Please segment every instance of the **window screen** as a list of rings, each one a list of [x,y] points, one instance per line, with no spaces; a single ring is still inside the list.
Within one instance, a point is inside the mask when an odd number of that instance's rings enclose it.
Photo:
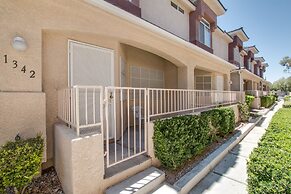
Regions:
[[[131,87],[152,88],[164,88],[164,72],[162,71],[148,68],[135,66],[131,66],[131,71],[130,75],[131,81]]]
[[[195,76],[196,84],[196,89],[199,90],[211,90],[211,85],[212,79],[210,75],[203,75],[201,76]]]

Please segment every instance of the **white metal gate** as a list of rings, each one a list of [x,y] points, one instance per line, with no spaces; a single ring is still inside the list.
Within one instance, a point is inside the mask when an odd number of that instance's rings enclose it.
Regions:
[[[106,158],[106,166],[109,167],[117,164],[121,162],[142,154],[147,151],[147,138],[146,115],[146,88],[114,87],[105,87],[105,115],[106,125],[104,132],[105,132]],[[110,114],[110,111],[113,106],[113,114]],[[114,132],[111,136],[110,132]],[[113,120],[115,122],[109,122]]]

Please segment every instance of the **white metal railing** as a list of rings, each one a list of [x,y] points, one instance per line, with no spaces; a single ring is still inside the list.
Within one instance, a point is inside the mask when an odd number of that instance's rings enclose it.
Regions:
[[[62,89],[58,91],[58,117],[75,130],[78,136],[88,131],[97,130],[101,132],[104,139],[105,162],[107,168],[129,159],[147,152],[147,121],[151,119],[168,117],[172,114],[185,114],[190,111],[195,111],[195,109],[212,107],[220,105],[225,105],[244,101],[244,92],[228,91],[215,91],[193,90],[171,89],[138,88],[124,87],[107,87],[103,90],[102,86],[77,86],[70,88]]]
[[[246,90],[246,92],[245,90],[246,94],[256,96],[254,97],[259,97],[269,95],[269,92],[268,91],[254,90]]]
[[[105,87],[105,103],[106,126],[105,130],[106,142],[106,163],[107,167],[115,165],[121,162],[142,154],[147,151],[147,139],[146,116],[146,88],[113,87]]]
[[[220,91],[194,90],[172,89],[148,89],[148,120],[154,117],[158,117],[163,116],[174,114],[179,114],[195,110],[195,109],[211,107],[219,105],[223,105],[235,103],[240,102],[244,102],[244,92],[234,91]]]
[[[68,124],[71,128],[75,129],[78,136],[80,135],[80,130],[85,129],[89,130],[93,130],[100,129],[102,133],[103,127],[103,107],[102,109],[103,103],[103,88],[99,86],[73,86],[75,87],[62,89],[58,91],[58,118]]]

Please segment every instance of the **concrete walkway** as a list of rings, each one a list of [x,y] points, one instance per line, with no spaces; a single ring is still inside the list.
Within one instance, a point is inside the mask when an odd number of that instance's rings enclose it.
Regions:
[[[257,145],[260,139],[263,135],[271,120],[273,116],[282,106],[283,102],[281,101],[275,108],[265,115],[255,128],[231,151],[214,169],[213,171],[208,174],[205,178],[190,191],[190,194],[243,194],[247,194],[247,160],[249,156],[252,151]]]

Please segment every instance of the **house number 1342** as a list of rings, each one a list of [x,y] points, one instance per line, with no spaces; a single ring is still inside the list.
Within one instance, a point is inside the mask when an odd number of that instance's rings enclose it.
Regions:
[[[17,60],[13,59],[11,63],[13,69],[20,69],[20,73],[21,72],[25,74],[29,73],[27,74],[29,74],[29,78],[33,79],[34,78],[36,77],[36,74],[34,70],[27,70],[27,69],[26,65],[23,65],[19,64]],[[8,57],[9,56],[5,54],[4,57],[4,63],[7,64],[9,63]]]

